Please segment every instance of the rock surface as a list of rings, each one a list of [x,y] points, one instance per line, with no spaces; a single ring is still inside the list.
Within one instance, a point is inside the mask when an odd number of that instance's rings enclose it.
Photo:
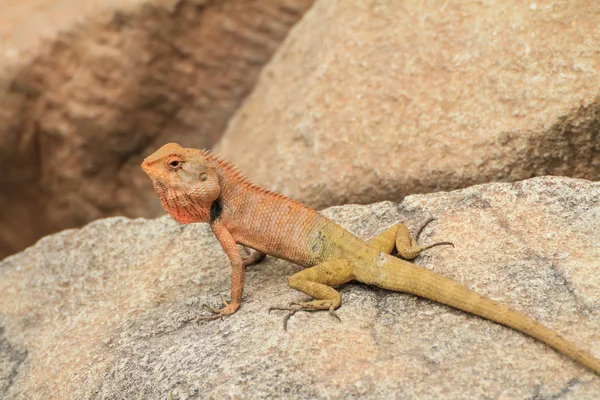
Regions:
[[[566,2],[542,1],[466,2],[429,1],[321,0],[297,23],[264,71],[255,89],[235,115],[219,145],[219,151],[257,183],[318,207],[349,203],[367,203],[383,200],[400,201],[404,195],[465,187],[475,183],[518,179],[551,174],[600,180],[600,51],[599,3],[580,0]]]
[[[30,244],[41,236],[57,230],[81,225],[99,217],[111,215],[156,216],[160,210],[156,197],[139,166],[144,155],[167,142],[178,141],[188,146],[209,147],[220,137],[227,121],[253,86],[260,70],[284,38],[288,30],[311,4],[313,0],[230,0],[226,1],[208,0],[7,0],[0,7],[0,169],[0,258]]]
[[[600,397],[600,378],[544,345],[507,328],[416,297],[357,284],[342,285],[343,304],[339,312],[342,324],[323,313],[300,313],[290,320],[288,333],[282,330],[281,315],[266,312],[268,307],[304,298],[286,286],[287,277],[300,269],[295,265],[271,258],[249,269],[243,306],[231,319],[198,324],[194,318],[207,313],[202,303],[219,304],[217,293],[229,293],[229,262],[206,224],[182,226],[165,217],[154,220],[115,218],[100,220],[78,230],[67,230],[42,239],[36,245],[0,263],[0,397],[14,399],[73,399],[322,398],[413,398],[596,399]],[[400,205],[388,202],[365,206],[351,205],[326,209],[325,214],[366,239],[399,220],[405,220],[413,230],[432,215],[439,219],[424,232],[423,243],[450,239],[457,248],[437,248],[418,258],[417,262],[496,300],[529,314],[600,357],[600,183],[564,178],[537,178],[513,184],[488,184],[457,191],[407,197]]]

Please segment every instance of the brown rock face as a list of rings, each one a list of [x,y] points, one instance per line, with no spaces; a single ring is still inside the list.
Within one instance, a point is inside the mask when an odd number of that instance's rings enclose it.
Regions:
[[[61,229],[80,225],[93,219],[107,215],[152,216],[161,210],[147,178],[139,168],[142,157],[150,150],[173,140],[192,147],[210,147],[220,136],[228,119],[254,84],[259,72],[291,27],[310,5],[313,0],[145,1],[37,1],[19,0],[2,6],[0,26],[0,169],[0,258],[29,244],[42,235]]]
[[[292,31],[263,72],[257,86],[230,123],[218,150],[243,170],[254,181],[318,207],[349,202],[369,202],[386,199],[397,201],[407,194],[463,187],[478,182],[515,180],[538,175],[555,174],[594,179],[600,178],[600,23],[600,3],[585,1],[490,2],[319,0]]]
[[[229,293],[230,262],[206,224],[179,225],[167,216],[154,220],[102,219],[77,230],[67,230],[45,238],[32,247],[0,262],[0,398],[13,400],[78,399],[251,399],[274,398],[297,399],[320,398],[413,399],[600,399],[600,377],[529,337],[499,325],[414,296],[351,283],[339,287],[344,302],[338,311],[341,323],[326,313],[298,313],[290,319],[287,333],[282,328],[282,314],[266,309],[307,298],[287,286],[287,277],[300,269],[295,265],[270,257],[248,269],[243,306],[226,320],[198,324],[197,317],[208,315],[202,304],[219,305],[218,293]],[[324,214],[366,239],[398,221],[406,221],[413,232],[429,217],[438,217],[422,234],[422,244],[449,239],[456,248],[437,247],[417,258],[416,263],[530,315],[600,358],[600,184],[566,178],[545,177],[514,183],[480,185],[458,191],[406,197],[401,204],[386,202],[366,206],[352,205],[327,209]]]

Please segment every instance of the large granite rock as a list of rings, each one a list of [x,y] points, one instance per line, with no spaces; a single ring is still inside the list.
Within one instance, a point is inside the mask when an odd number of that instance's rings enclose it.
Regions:
[[[255,89],[235,115],[219,145],[219,151],[256,182],[318,207],[358,202],[367,203],[383,200],[400,201],[404,195],[464,187],[481,182],[517,180],[539,175],[553,174],[592,179],[600,179],[600,78],[600,40],[600,3],[581,0],[565,2],[547,0],[524,2],[519,0],[472,2],[427,1],[321,0],[296,25],[263,72]]]
[[[291,27],[311,4],[312,0],[211,1],[203,0],[45,0],[10,0],[0,5],[0,169],[0,258],[21,249],[43,235],[109,215],[156,216],[160,207],[145,175],[139,168],[140,161],[150,150],[172,140],[196,147],[210,147],[221,135],[227,121],[253,86],[260,71]]]
[[[300,269],[295,265],[271,258],[249,269],[243,306],[232,318],[197,324],[196,317],[207,314],[201,304],[219,305],[218,293],[228,294],[230,269],[228,261],[206,224],[182,226],[165,217],[154,220],[115,218],[100,220],[78,230],[67,230],[42,239],[36,245],[0,263],[0,397],[10,399],[77,399],[308,398],[462,398],[466,399],[515,398],[599,399],[600,377],[536,341],[510,329],[427,300],[357,284],[342,285],[341,324],[325,313],[300,313],[290,320],[287,333],[282,328],[281,314],[267,312],[267,307],[305,298],[287,287],[287,277]],[[387,202],[364,206],[352,205],[327,209],[324,213],[365,239],[401,219],[414,229],[432,215],[439,219],[424,232],[423,243],[450,239],[457,248],[435,248],[415,261],[487,296],[529,314],[600,357],[600,183],[564,178],[537,178],[513,184],[487,184],[452,192],[407,197],[400,205]]]

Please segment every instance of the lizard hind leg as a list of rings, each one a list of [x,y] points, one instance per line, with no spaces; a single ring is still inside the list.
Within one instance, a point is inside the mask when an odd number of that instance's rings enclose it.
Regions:
[[[399,229],[402,224],[398,223],[390,227],[368,241],[368,244],[373,247],[384,253],[388,254],[392,253],[396,245],[396,241],[397,233]]]
[[[289,277],[288,282],[289,286],[306,294],[312,297],[315,300],[304,302],[295,302],[286,307],[273,307],[269,308],[269,312],[273,310],[281,310],[288,311],[283,320],[283,328],[287,331],[287,323],[290,317],[299,311],[328,311],[329,314],[339,319],[335,311],[341,304],[341,296],[332,286],[342,284],[350,281],[354,278],[353,267],[349,260],[345,259],[337,259],[324,262],[315,266],[301,271]]]
[[[396,247],[398,252],[398,256],[406,260],[413,260],[423,251],[439,245],[449,245],[454,247],[454,244],[450,242],[438,242],[430,245],[424,246],[419,245],[418,242],[419,238],[425,227],[435,220],[434,218],[430,218],[423,224],[414,238],[411,238],[407,227],[403,224],[397,224],[398,228],[396,234]]]

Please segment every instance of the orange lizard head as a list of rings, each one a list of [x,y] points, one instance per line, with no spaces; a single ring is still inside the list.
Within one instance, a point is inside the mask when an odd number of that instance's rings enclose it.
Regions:
[[[208,222],[211,204],[219,197],[221,191],[218,174],[216,169],[205,152],[199,150],[183,148],[174,142],[165,145],[143,160],[141,167],[151,179],[155,190],[165,210],[176,220],[182,223],[199,222]]]

